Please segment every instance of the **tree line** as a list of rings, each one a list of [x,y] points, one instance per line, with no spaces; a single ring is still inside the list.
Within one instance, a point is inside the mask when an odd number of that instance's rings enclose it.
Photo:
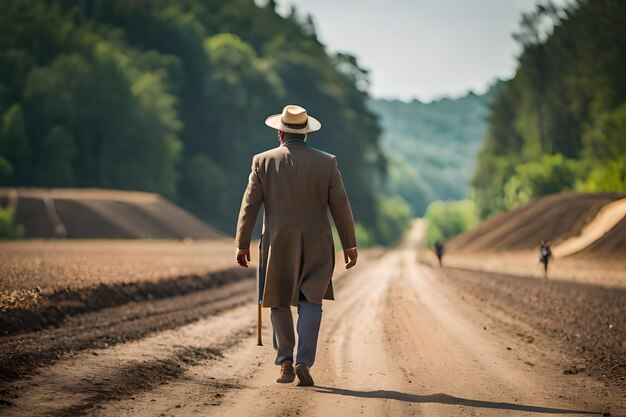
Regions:
[[[478,158],[472,183],[473,195],[482,217],[508,210],[537,197],[565,190],[594,191],[626,191],[626,76],[626,2],[614,0],[579,0],[563,8],[558,7],[550,2],[540,3],[533,12],[523,15],[515,38],[523,47],[514,79],[497,85],[492,95],[486,140]]]
[[[380,128],[377,117],[367,107],[368,74],[350,54],[329,54],[317,38],[312,18],[300,16],[294,8],[286,18],[278,14],[273,0],[261,7],[252,0],[141,0],[0,0],[0,184],[14,186],[71,187],[99,187],[157,192],[163,194],[218,228],[232,233],[253,154],[277,145],[275,133],[263,125],[265,117],[291,103],[302,105],[322,121],[323,129],[309,138],[312,145],[337,155],[361,234],[367,242],[394,243],[408,222],[409,212],[393,202],[384,189],[387,162],[379,144]]]

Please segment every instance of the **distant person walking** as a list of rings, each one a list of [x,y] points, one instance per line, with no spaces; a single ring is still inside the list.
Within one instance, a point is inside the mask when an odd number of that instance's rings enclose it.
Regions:
[[[550,245],[546,243],[542,240],[539,249],[539,260],[544,266],[544,278],[548,279],[547,278],[548,270],[548,264],[550,259],[552,255],[550,247]]]
[[[437,240],[434,245],[434,250],[439,262],[439,265],[441,268],[442,264],[442,260],[445,249],[444,245],[441,241]]]
[[[250,257],[249,247],[259,208],[264,205],[263,231],[261,236],[259,268],[259,293],[262,306],[271,308],[271,318],[273,329],[273,343],[277,353],[275,364],[282,365],[278,383],[291,383],[298,376],[298,386],[310,386],[315,383],[309,372],[315,361],[318,336],[322,314],[322,299],[334,299],[331,277],[334,269],[335,253],[328,214],[329,209],[338,231],[343,248],[346,268],[352,268],[358,260],[353,216],[335,156],[309,147],[306,142],[307,134],[319,130],[322,125],[299,106],[289,105],[279,114],[268,117],[264,123],[277,131],[280,146],[254,156],[251,171],[240,209],[236,237],[237,252],[236,259],[239,265],[247,268]],[[299,338],[293,370],[295,339],[291,306],[297,307],[298,315],[297,330]]]

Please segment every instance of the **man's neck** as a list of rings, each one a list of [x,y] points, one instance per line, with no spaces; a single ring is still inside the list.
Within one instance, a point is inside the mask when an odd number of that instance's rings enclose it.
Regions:
[[[305,143],[305,140],[303,139],[293,138],[295,139],[290,139],[283,141],[281,141],[281,145],[279,146],[283,146],[289,143],[296,142]]]

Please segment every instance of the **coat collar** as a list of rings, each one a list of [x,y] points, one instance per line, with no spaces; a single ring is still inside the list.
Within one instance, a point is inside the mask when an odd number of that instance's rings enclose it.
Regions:
[[[301,146],[307,146],[307,145],[305,141],[301,139],[291,139],[287,141],[280,145],[282,147]]]

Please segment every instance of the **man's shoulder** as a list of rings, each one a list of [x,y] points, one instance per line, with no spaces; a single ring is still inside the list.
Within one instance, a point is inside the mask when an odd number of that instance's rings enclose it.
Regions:
[[[280,147],[276,147],[256,154],[253,157],[253,161],[261,162],[264,160],[270,159],[280,154],[282,150]]]
[[[325,160],[331,161],[336,158],[335,155],[326,152],[315,148],[310,146],[309,147],[310,151],[318,157],[322,159],[327,159]]]
[[[254,158],[261,158],[274,155],[275,154],[280,152],[281,150],[281,148],[279,147],[275,147],[262,152],[258,153],[254,155]]]
[[[286,152],[288,148],[283,147],[279,146],[254,155],[253,160],[260,162],[264,160],[271,159],[282,155]],[[306,149],[310,154],[312,156],[317,158],[326,160],[331,161],[335,159],[335,155],[325,152],[310,146],[307,146]]]

